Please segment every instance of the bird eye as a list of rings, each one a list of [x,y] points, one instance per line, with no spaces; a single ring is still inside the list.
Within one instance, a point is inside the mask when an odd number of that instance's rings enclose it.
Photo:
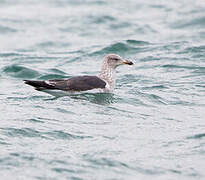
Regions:
[[[114,61],[118,61],[118,58],[113,58]]]

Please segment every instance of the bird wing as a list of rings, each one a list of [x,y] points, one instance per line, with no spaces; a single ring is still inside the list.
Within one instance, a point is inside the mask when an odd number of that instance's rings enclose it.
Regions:
[[[55,80],[41,81],[37,81],[25,80],[25,83],[34,87],[38,90],[48,89],[53,90],[55,89],[67,91],[84,91],[93,89],[98,88],[105,88],[106,84],[106,82],[96,76],[76,76],[78,77],[73,77],[69,79],[63,80]]]

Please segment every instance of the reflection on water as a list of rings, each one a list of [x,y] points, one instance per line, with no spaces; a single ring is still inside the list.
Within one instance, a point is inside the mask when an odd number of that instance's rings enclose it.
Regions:
[[[114,103],[115,99],[114,96],[114,94],[110,93],[83,93],[81,94],[74,94],[66,95],[66,97],[67,97],[78,100],[84,100],[92,103],[104,105],[108,105]],[[65,94],[64,96],[52,97],[46,98],[45,100],[47,101],[52,100],[56,100],[60,98],[65,97]]]
[[[108,93],[82,93],[84,94],[73,95],[69,96],[74,99],[79,99],[89,101],[89,102],[103,105],[110,104],[114,103],[114,94]]]

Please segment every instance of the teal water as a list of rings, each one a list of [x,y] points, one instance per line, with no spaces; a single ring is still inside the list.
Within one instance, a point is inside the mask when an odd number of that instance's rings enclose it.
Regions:
[[[8,1],[0,1],[0,109],[0,171],[1,179],[38,179],[42,180],[71,179],[76,180],[93,179],[172,180],[205,179],[205,53],[205,4],[203,0],[143,1],[130,0],[126,1],[107,0],[43,0],[22,0]],[[131,60],[136,64],[132,67],[123,66],[118,69],[118,78],[114,94],[84,94],[55,98],[47,94],[36,91],[23,83],[23,79],[30,79],[45,80],[55,78],[66,78],[76,75],[93,75],[99,72],[103,56],[109,53],[115,53]]]

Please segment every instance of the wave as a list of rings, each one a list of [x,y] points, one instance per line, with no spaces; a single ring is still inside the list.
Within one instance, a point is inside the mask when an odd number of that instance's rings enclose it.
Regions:
[[[3,68],[3,73],[9,76],[17,78],[35,78],[41,75],[40,74],[38,71],[37,71],[30,68],[29,68],[19,65],[13,64],[15,65],[10,65]]]
[[[4,134],[10,137],[28,137],[32,138],[37,137],[49,139],[69,139],[67,140],[73,139],[77,139],[92,138],[92,136],[86,136],[73,134],[62,131],[58,131],[56,130],[52,131],[44,132],[29,128],[0,128],[2,129]]]
[[[205,17],[199,17],[195,18],[191,18],[190,20],[183,20],[185,19],[177,21],[176,22],[171,24],[170,27],[175,29],[178,28],[176,29],[190,28],[194,28],[192,27],[199,28],[204,28],[205,26]]]
[[[13,28],[5,26],[0,25],[0,33],[13,33],[17,32],[17,30]]]
[[[201,134],[197,134],[192,136],[186,137],[189,139],[200,139],[205,138],[205,133],[199,133]]]
[[[91,54],[94,55],[101,55],[113,53],[120,54],[132,54],[140,51],[144,51],[145,48],[146,50],[146,45],[149,45],[150,43],[145,41],[141,41],[130,39],[120,42],[117,42],[109,45]]]

